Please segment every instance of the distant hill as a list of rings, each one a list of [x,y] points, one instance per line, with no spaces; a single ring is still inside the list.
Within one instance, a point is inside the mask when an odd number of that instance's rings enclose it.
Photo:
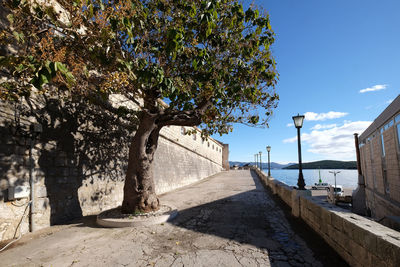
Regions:
[[[296,164],[294,163],[284,164],[274,163],[276,162],[271,162],[271,169],[282,169],[291,165]],[[241,166],[248,164],[253,165],[254,165],[254,162],[243,162],[233,161],[229,161],[230,166],[236,165]],[[268,163],[263,162],[262,164],[262,168],[265,169],[269,168],[268,167]]]
[[[327,160],[323,160],[321,161],[312,162],[304,163],[302,165],[303,169],[319,169],[317,168],[324,169],[357,169],[357,165],[356,161],[341,161]],[[293,165],[282,168],[285,169],[298,169],[298,164]]]

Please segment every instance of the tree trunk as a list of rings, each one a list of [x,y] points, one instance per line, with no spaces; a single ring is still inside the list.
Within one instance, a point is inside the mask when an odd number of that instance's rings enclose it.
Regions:
[[[122,206],[122,213],[127,214],[137,212],[147,212],[154,211],[159,209],[159,200],[157,196],[156,197],[153,175],[152,166],[155,150],[157,149],[159,134],[161,128],[156,125],[155,118],[147,114],[143,114],[136,133],[131,143],[129,151],[128,169],[126,175],[124,187],[124,194]]]

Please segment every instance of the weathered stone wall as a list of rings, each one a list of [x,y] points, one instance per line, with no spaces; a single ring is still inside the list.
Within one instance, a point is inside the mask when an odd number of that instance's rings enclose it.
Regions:
[[[129,141],[134,132],[119,126],[120,122],[111,116],[98,110],[89,109],[83,104],[64,103],[64,109],[58,109],[60,104],[51,102],[43,104],[43,117],[21,116],[22,129],[18,132],[15,127],[13,106],[0,102],[0,240],[11,239],[29,231],[29,216],[28,199],[9,201],[7,194],[9,188],[18,185],[29,185],[29,137],[21,134],[28,134],[27,127],[32,121],[43,123],[43,133],[36,139],[32,154],[34,168],[35,208],[33,219],[37,229],[64,222],[120,205],[123,197],[123,184],[127,160]],[[157,193],[160,194],[205,178],[222,170],[222,144],[210,138],[203,141],[198,130],[196,135],[185,135],[181,127],[172,126],[164,128],[161,132],[158,149],[155,155],[154,172]],[[21,226],[17,228],[22,217]]]
[[[296,190],[270,177],[268,177],[258,169],[253,168],[261,180],[264,186],[269,187],[273,193],[278,195],[293,210],[299,208],[298,216],[326,241],[350,266],[400,266],[400,233],[367,218],[358,215],[344,209],[340,208],[318,198],[309,196],[301,196],[296,199],[293,196]],[[298,208],[293,206],[298,204]],[[290,202],[290,195],[292,197]]]
[[[224,170],[228,170],[230,169],[229,160],[229,144],[223,144],[223,156],[222,154],[223,166]]]
[[[204,154],[200,153],[202,149],[200,149],[199,142],[201,145],[201,140],[193,140],[192,145],[193,147],[197,147],[198,149],[194,151],[171,138],[162,136],[160,143],[155,156],[155,168],[154,172],[156,185],[156,192],[159,194],[164,193],[183,186],[190,184],[217,173],[222,170],[221,159],[223,157],[219,156],[218,162],[209,159],[206,155],[214,156],[213,158],[217,160],[217,156],[222,154],[219,153],[220,146],[215,148],[214,152],[210,151],[212,146],[205,148]],[[216,142],[209,139],[209,142],[217,146]],[[181,138],[186,138],[186,136],[182,136]]]
[[[386,218],[397,215],[400,219],[400,145],[398,142],[400,139],[397,132],[397,127],[399,127],[399,113],[391,116],[383,120],[381,124],[377,124],[375,129],[369,129],[370,136],[362,135],[360,141],[360,155],[361,167],[366,187],[366,205],[370,212],[373,218],[386,222]]]

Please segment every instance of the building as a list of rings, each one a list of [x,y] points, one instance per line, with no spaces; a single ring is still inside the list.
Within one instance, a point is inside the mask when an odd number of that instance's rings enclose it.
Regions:
[[[400,222],[400,94],[374,121],[359,137],[360,158],[361,172],[365,186],[365,201],[367,212],[375,219],[389,226],[393,225]]]

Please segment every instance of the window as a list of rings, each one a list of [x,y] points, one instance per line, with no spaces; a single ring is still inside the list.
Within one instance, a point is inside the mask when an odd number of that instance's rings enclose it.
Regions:
[[[192,136],[193,136],[193,140],[196,140],[197,138],[197,136],[195,132]]]
[[[210,147],[210,143],[208,142],[207,141],[208,147]]]
[[[372,173],[371,173],[373,181],[373,188],[377,188],[376,174],[374,164],[374,152],[372,139],[371,136],[368,140],[370,151],[370,160]],[[367,164],[364,165],[367,166]]]
[[[399,149],[400,151],[400,123],[398,123],[397,126],[397,138]]]
[[[212,149],[214,149],[214,143],[212,146]]]
[[[184,135],[185,135],[186,131],[184,127],[181,127],[181,134]]]
[[[383,130],[384,131],[385,131],[392,126],[393,126],[393,120],[390,121],[386,124],[384,125]]]
[[[383,180],[385,189],[385,193],[388,194],[390,193],[389,185],[387,179],[387,171],[385,168],[383,171]]]
[[[385,149],[384,140],[383,136],[384,128],[381,128],[380,132],[381,134],[380,133],[381,139],[381,144],[382,152],[382,156],[385,157]]]
[[[395,119],[394,119],[396,123],[399,123],[400,121],[400,115],[399,113],[396,117],[395,115]]]
[[[395,116],[394,120],[396,129],[395,130],[397,134],[397,139],[398,151],[400,154],[400,114],[399,114]]]

